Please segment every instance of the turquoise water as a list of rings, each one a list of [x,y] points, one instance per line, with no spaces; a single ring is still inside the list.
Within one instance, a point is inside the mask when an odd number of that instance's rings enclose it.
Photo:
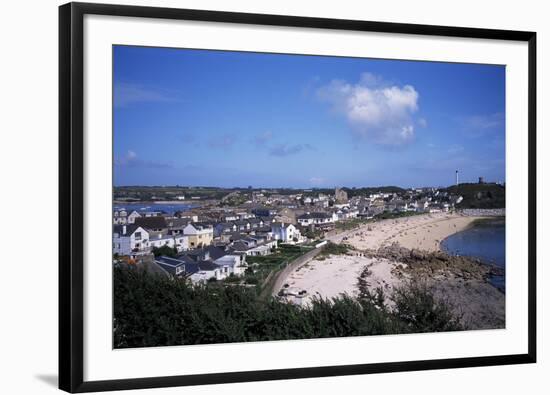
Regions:
[[[505,243],[505,225],[504,221],[490,221],[472,227],[468,229],[450,236],[441,243],[442,248],[450,254],[479,258],[481,261],[499,266],[505,269],[506,262]],[[505,290],[505,275],[500,276],[493,276],[489,279],[490,283],[504,292]]]

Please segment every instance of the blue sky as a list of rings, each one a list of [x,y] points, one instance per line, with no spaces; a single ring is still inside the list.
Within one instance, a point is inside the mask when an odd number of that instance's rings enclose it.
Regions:
[[[505,70],[504,66],[233,52],[116,46],[114,50],[114,185],[176,185],[280,187],[313,187],[398,185],[403,187],[451,185],[457,168],[462,182],[475,182],[480,175],[489,181],[505,181]]]

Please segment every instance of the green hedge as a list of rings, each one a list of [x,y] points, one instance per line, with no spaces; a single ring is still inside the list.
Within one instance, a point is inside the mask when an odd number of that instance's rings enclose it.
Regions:
[[[424,314],[425,310],[441,313],[440,307],[434,308],[435,301],[425,297],[418,312],[410,308],[410,303],[415,304],[413,299],[404,300],[398,305],[406,308],[406,314],[390,311],[376,303],[373,298],[363,295],[357,299],[342,297],[329,300],[316,299],[308,309],[274,299],[261,300],[252,288],[240,286],[224,286],[218,283],[194,286],[186,282],[148,273],[140,268],[114,268],[114,348],[158,346],[299,339],[372,335],[460,329],[453,318],[445,314],[434,317]],[[423,316],[420,321],[409,314]]]

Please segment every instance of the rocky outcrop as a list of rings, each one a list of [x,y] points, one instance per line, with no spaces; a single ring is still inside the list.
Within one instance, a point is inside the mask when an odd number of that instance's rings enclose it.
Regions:
[[[372,257],[383,258],[402,263],[406,265],[405,269],[409,275],[421,276],[439,274],[445,276],[451,275],[458,278],[484,280],[493,275],[503,275],[503,269],[497,266],[484,263],[478,259],[459,256],[454,256],[440,251],[430,252],[414,249],[410,250],[402,247],[396,243],[391,244],[393,245],[382,247],[377,250],[366,251],[366,254]]]
[[[392,275],[403,280],[402,284],[412,281],[418,281],[427,284],[432,293],[439,299],[451,305],[454,312],[465,329],[493,329],[505,327],[505,295],[486,281],[490,275],[503,275],[503,269],[493,265],[486,264],[477,259],[449,255],[443,252],[428,252],[414,249],[410,250],[402,247],[398,243],[392,245],[375,250],[366,251],[365,255],[376,258],[384,259],[398,263],[392,271]],[[358,280],[359,289],[363,291],[369,289],[369,271],[367,267]],[[385,300],[391,300],[391,293],[385,295]]]

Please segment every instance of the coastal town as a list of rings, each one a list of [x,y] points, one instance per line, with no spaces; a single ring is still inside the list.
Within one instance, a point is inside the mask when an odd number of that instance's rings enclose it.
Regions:
[[[388,291],[404,277],[395,267],[403,267],[399,262],[365,256],[364,252],[395,246],[433,253],[440,251],[440,243],[446,237],[466,228],[477,218],[504,216],[503,208],[490,208],[499,204],[497,194],[505,186],[485,183],[481,177],[477,184],[458,184],[451,188],[423,188],[405,189],[389,187],[376,189],[336,188],[332,191],[308,189],[297,190],[259,189],[248,188],[229,191],[210,190],[200,198],[183,194],[174,196],[178,191],[166,194],[160,199],[136,204],[144,195],[151,200],[150,192],[119,190],[115,206],[133,205],[139,209],[115,208],[113,212],[113,255],[115,264],[127,264],[147,267],[151,271],[192,284],[205,284],[214,282],[233,286],[256,287],[260,294],[273,296],[294,304],[305,305],[315,297],[331,298],[343,294],[353,295],[359,293],[358,279],[368,266],[373,280],[372,290],[382,286]],[[334,257],[327,261],[323,254],[329,244],[353,249],[355,253]],[[171,204],[187,209],[171,212],[161,209]],[[463,204],[465,198],[470,207],[475,207],[473,199],[483,208],[467,208]],[[157,188],[155,193],[165,192],[167,188]]]
[[[345,190],[336,188],[333,194],[307,192],[285,195],[277,194],[275,189],[267,196],[266,190],[241,194],[248,199],[238,206],[219,205],[224,199],[181,212],[168,213],[163,210],[156,211],[115,209],[113,213],[113,252],[117,258],[128,257],[134,260],[142,260],[163,248],[173,250],[179,259],[157,255],[155,262],[171,274],[199,281],[211,278],[222,279],[231,274],[240,275],[245,271],[238,268],[246,267],[246,256],[263,256],[272,254],[280,244],[303,245],[335,233],[338,228],[345,228],[346,224],[388,215],[400,216],[421,213],[438,213],[451,211],[463,198],[433,189],[422,189],[408,190],[404,195],[382,192],[349,198]],[[240,192],[232,192],[232,197],[241,196]]]

